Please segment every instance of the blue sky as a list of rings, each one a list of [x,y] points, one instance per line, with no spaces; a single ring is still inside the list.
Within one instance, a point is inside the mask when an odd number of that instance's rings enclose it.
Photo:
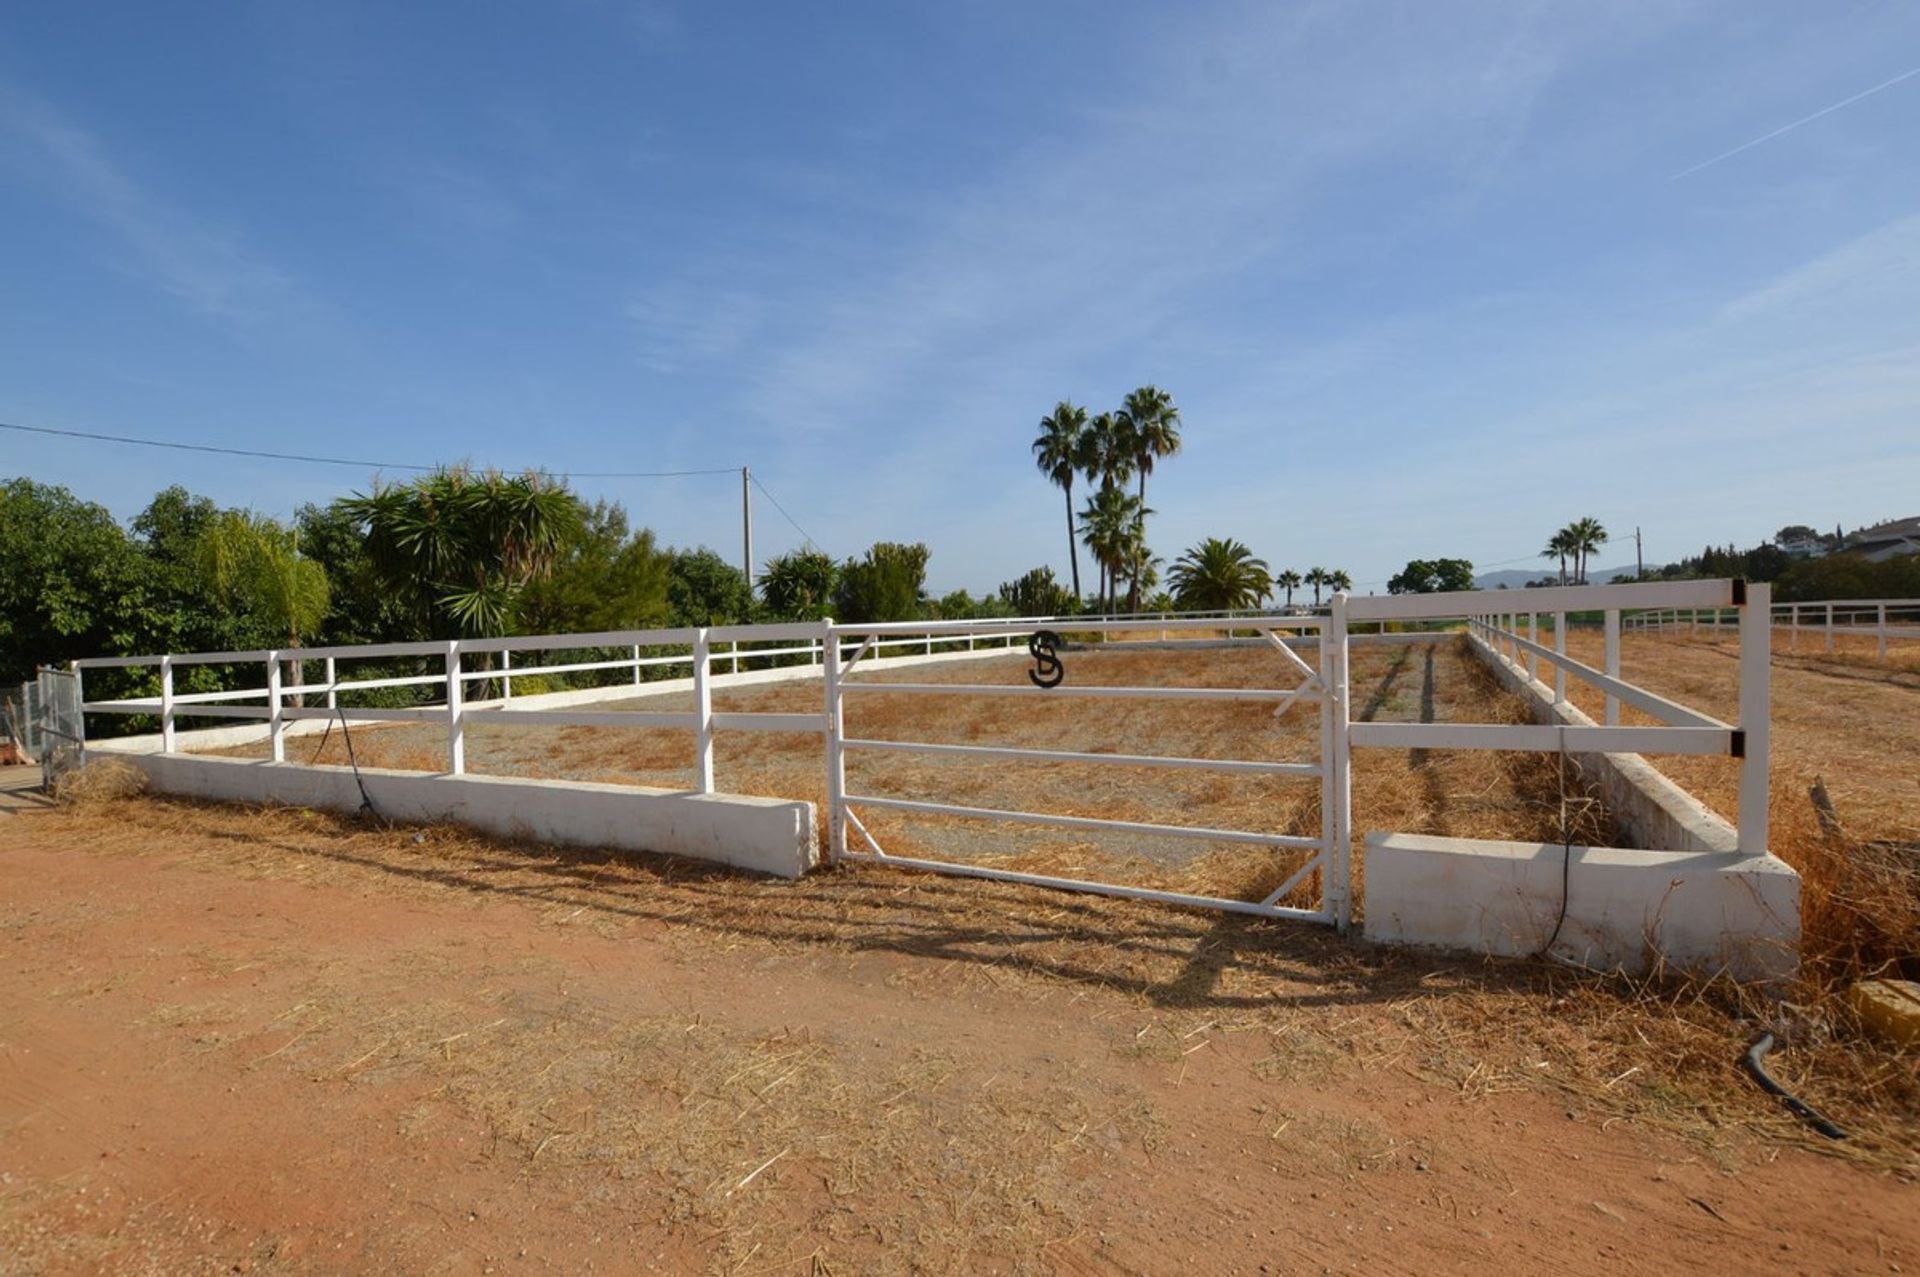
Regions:
[[[1920,7],[1885,3],[889,4],[351,4],[14,5],[0,24],[0,421],[292,452],[603,471],[751,465],[821,545],[843,557],[879,538],[928,541],[934,586],[983,589],[1043,561],[1065,571],[1064,509],[1027,453],[1038,419],[1063,395],[1100,410],[1146,380],[1170,389],[1184,411],[1187,449],[1149,480],[1154,548],[1170,558],[1203,534],[1238,536],[1278,566],[1346,567],[1366,589],[1418,554],[1507,566],[1579,514],[1646,535],[1649,560],[1765,537],[1785,521],[1856,524],[1920,509],[1920,75],[1816,115],[1920,66]],[[66,484],[128,516],[170,481],[273,513],[369,483],[369,473],[0,434],[0,471]],[[674,542],[737,552],[737,480],[580,480]],[[761,559],[800,540],[763,502],[756,521]]]

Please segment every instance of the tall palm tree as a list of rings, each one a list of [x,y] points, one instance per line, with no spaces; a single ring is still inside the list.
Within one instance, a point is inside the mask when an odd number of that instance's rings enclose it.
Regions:
[[[1151,384],[1129,392],[1115,417],[1130,448],[1133,468],[1138,475],[1138,496],[1144,505],[1146,479],[1152,473],[1156,460],[1171,457],[1181,449],[1180,414],[1169,393]]]
[[[1587,566],[1589,555],[1608,542],[1609,534],[1602,524],[1595,518],[1588,516],[1575,521],[1567,529],[1576,558],[1577,568],[1577,580],[1582,584],[1587,584]]]
[[[1101,413],[1088,422],[1083,438],[1080,468],[1090,482],[1105,490],[1124,484],[1132,475],[1134,463],[1127,425],[1112,413]]]
[[[1273,577],[1273,584],[1285,591],[1285,606],[1290,609],[1292,605],[1292,592],[1303,584],[1303,578],[1298,571],[1291,569],[1285,569]]]
[[[1085,450],[1084,436],[1087,430],[1087,414],[1085,409],[1064,400],[1058,403],[1052,413],[1040,421],[1040,433],[1032,443],[1037,466],[1055,484],[1063,488],[1068,528],[1073,591],[1076,599],[1081,598],[1081,584],[1078,563],[1078,544],[1071,490]]]
[[[1136,554],[1139,500],[1117,485],[1098,488],[1083,508],[1080,515],[1082,538],[1101,567],[1101,599],[1105,610],[1111,612],[1120,574]]]
[[[1321,603],[1321,592],[1323,587],[1330,585],[1331,577],[1327,570],[1321,567],[1316,566],[1309,569],[1304,577],[1304,583],[1312,586],[1314,593],[1314,605],[1317,609]]]
[[[1271,594],[1274,582],[1265,561],[1254,556],[1250,548],[1236,540],[1209,537],[1185,552],[1171,567],[1168,579],[1174,590],[1176,602],[1182,609],[1222,611],[1255,607]]]
[[[1351,592],[1353,584],[1352,579],[1345,570],[1337,569],[1329,573],[1327,583],[1330,590],[1337,592]]]
[[[1145,486],[1156,460],[1176,455],[1181,445],[1179,412],[1169,393],[1152,384],[1131,391],[1114,417],[1118,434],[1138,479],[1138,497],[1145,512]],[[1137,578],[1130,587],[1129,609],[1139,608],[1140,585]],[[1144,526],[1139,534],[1144,539]]]
[[[1541,552],[1541,557],[1551,559],[1557,558],[1559,562],[1559,583],[1562,587],[1568,584],[1567,563],[1568,558],[1574,551],[1569,527],[1555,533]]]

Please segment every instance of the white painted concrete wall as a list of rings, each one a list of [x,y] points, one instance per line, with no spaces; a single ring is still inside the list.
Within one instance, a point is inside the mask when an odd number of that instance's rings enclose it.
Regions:
[[[1800,885],[1797,873],[1775,857],[1575,847],[1565,867],[1567,914],[1552,953],[1565,960],[1596,969],[1644,972],[1661,963],[1705,974],[1725,973],[1744,980],[1791,977],[1798,964]],[[1555,845],[1375,833],[1366,843],[1364,935],[1371,941],[1516,956],[1537,954],[1547,942],[1561,907],[1565,848]]]
[[[379,815],[403,823],[456,823],[499,836],[574,846],[678,855],[792,879],[804,874],[816,860],[815,807],[809,802],[568,781],[441,775],[362,768],[361,775]],[[350,813],[360,810],[362,797],[352,769],[178,754],[132,753],[120,755],[143,770],[156,791],[205,799],[321,808]]]

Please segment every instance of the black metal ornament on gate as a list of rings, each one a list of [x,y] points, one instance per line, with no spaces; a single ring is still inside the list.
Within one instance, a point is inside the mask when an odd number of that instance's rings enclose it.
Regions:
[[[1052,631],[1041,630],[1035,632],[1029,639],[1029,652],[1035,662],[1035,668],[1028,671],[1028,677],[1034,685],[1043,689],[1057,687],[1065,678],[1064,666],[1055,652],[1060,643],[1059,636]]]

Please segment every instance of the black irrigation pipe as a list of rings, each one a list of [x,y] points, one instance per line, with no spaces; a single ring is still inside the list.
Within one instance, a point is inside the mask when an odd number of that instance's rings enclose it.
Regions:
[[[1747,1049],[1742,1058],[1743,1067],[1765,1091],[1780,1098],[1787,1109],[1828,1139],[1843,1140],[1848,1138],[1846,1131],[1794,1095],[1769,1074],[1762,1061],[1775,1044],[1774,1034],[1764,1031]]]

